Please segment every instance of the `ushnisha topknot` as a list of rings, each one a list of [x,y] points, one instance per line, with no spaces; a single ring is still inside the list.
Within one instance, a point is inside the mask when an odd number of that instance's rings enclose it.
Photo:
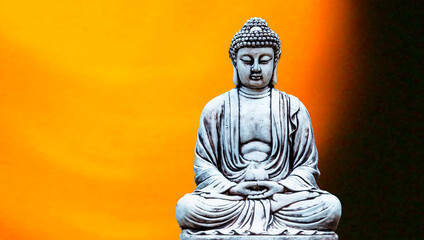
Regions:
[[[236,65],[235,62],[238,50],[244,47],[273,47],[275,54],[275,61],[278,61],[280,57],[281,51],[280,49],[281,45],[279,37],[274,31],[269,28],[265,20],[260,18],[255,17],[248,20],[243,26],[240,31],[235,34],[232,40],[229,52],[230,57],[234,65]]]

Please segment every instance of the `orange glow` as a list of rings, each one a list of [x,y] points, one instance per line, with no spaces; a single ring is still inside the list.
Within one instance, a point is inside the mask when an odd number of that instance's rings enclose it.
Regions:
[[[263,17],[282,39],[282,58],[279,64],[277,88],[300,98],[310,111],[319,149],[325,148],[325,137],[332,121],[337,121],[334,103],[340,94],[337,79],[341,72],[338,60],[342,54],[347,34],[344,30],[349,23],[349,5],[344,1],[170,1],[123,1],[119,0],[99,1],[64,1],[42,0],[36,1],[0,0],[0,239],[29,240],[177,239],[180,231],[174,216],[175,204],[182,195],[194,190],[193,155],[199,118],[202,108],[210,99],[232,88],[232,68],[228,50],[232,37],[251,16]]]

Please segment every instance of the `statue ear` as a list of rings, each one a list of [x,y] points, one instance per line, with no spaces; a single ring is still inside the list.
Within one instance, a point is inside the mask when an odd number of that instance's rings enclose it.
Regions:
[[[278,58],[277,60],[274,64],[273,76],[271,82],[273,87],[274,86],[277,84],[277,67],[279,60]]]
[[[237,69],[235,65],[233,63],[233,82],[235,86],[238,86],[240,81],[239,80]]]

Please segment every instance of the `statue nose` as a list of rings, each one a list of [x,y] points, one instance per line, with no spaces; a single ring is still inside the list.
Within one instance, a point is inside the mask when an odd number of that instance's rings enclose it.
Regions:
[[[254,63],[251,68],[251,71],[256,73],[261,72],[261,69],[258,63]]]

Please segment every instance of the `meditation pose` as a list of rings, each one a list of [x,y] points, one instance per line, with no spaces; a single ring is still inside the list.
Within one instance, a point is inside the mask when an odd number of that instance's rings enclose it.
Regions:
[[[229,50],[234,69],[233,81],[237,87],[209,101],[201,115],[195,152],[194,170],[197,187],[193,193],[187,194],[178,201],[176,209],[177,220],[184,233],[192,235],[200,234],[205,235],[251,235],[329,234],[336,229],[341,215],[341,204],[336,197],[318,187],[316,181],[320,173],[317,167],[318,155],[309,115],[304,105],[295,97],[275,89],[277,64],[280,58],[280,41],[278,35],[270,29],[265,21],[259,18],[249,19],[239,32],[235,34]]]

